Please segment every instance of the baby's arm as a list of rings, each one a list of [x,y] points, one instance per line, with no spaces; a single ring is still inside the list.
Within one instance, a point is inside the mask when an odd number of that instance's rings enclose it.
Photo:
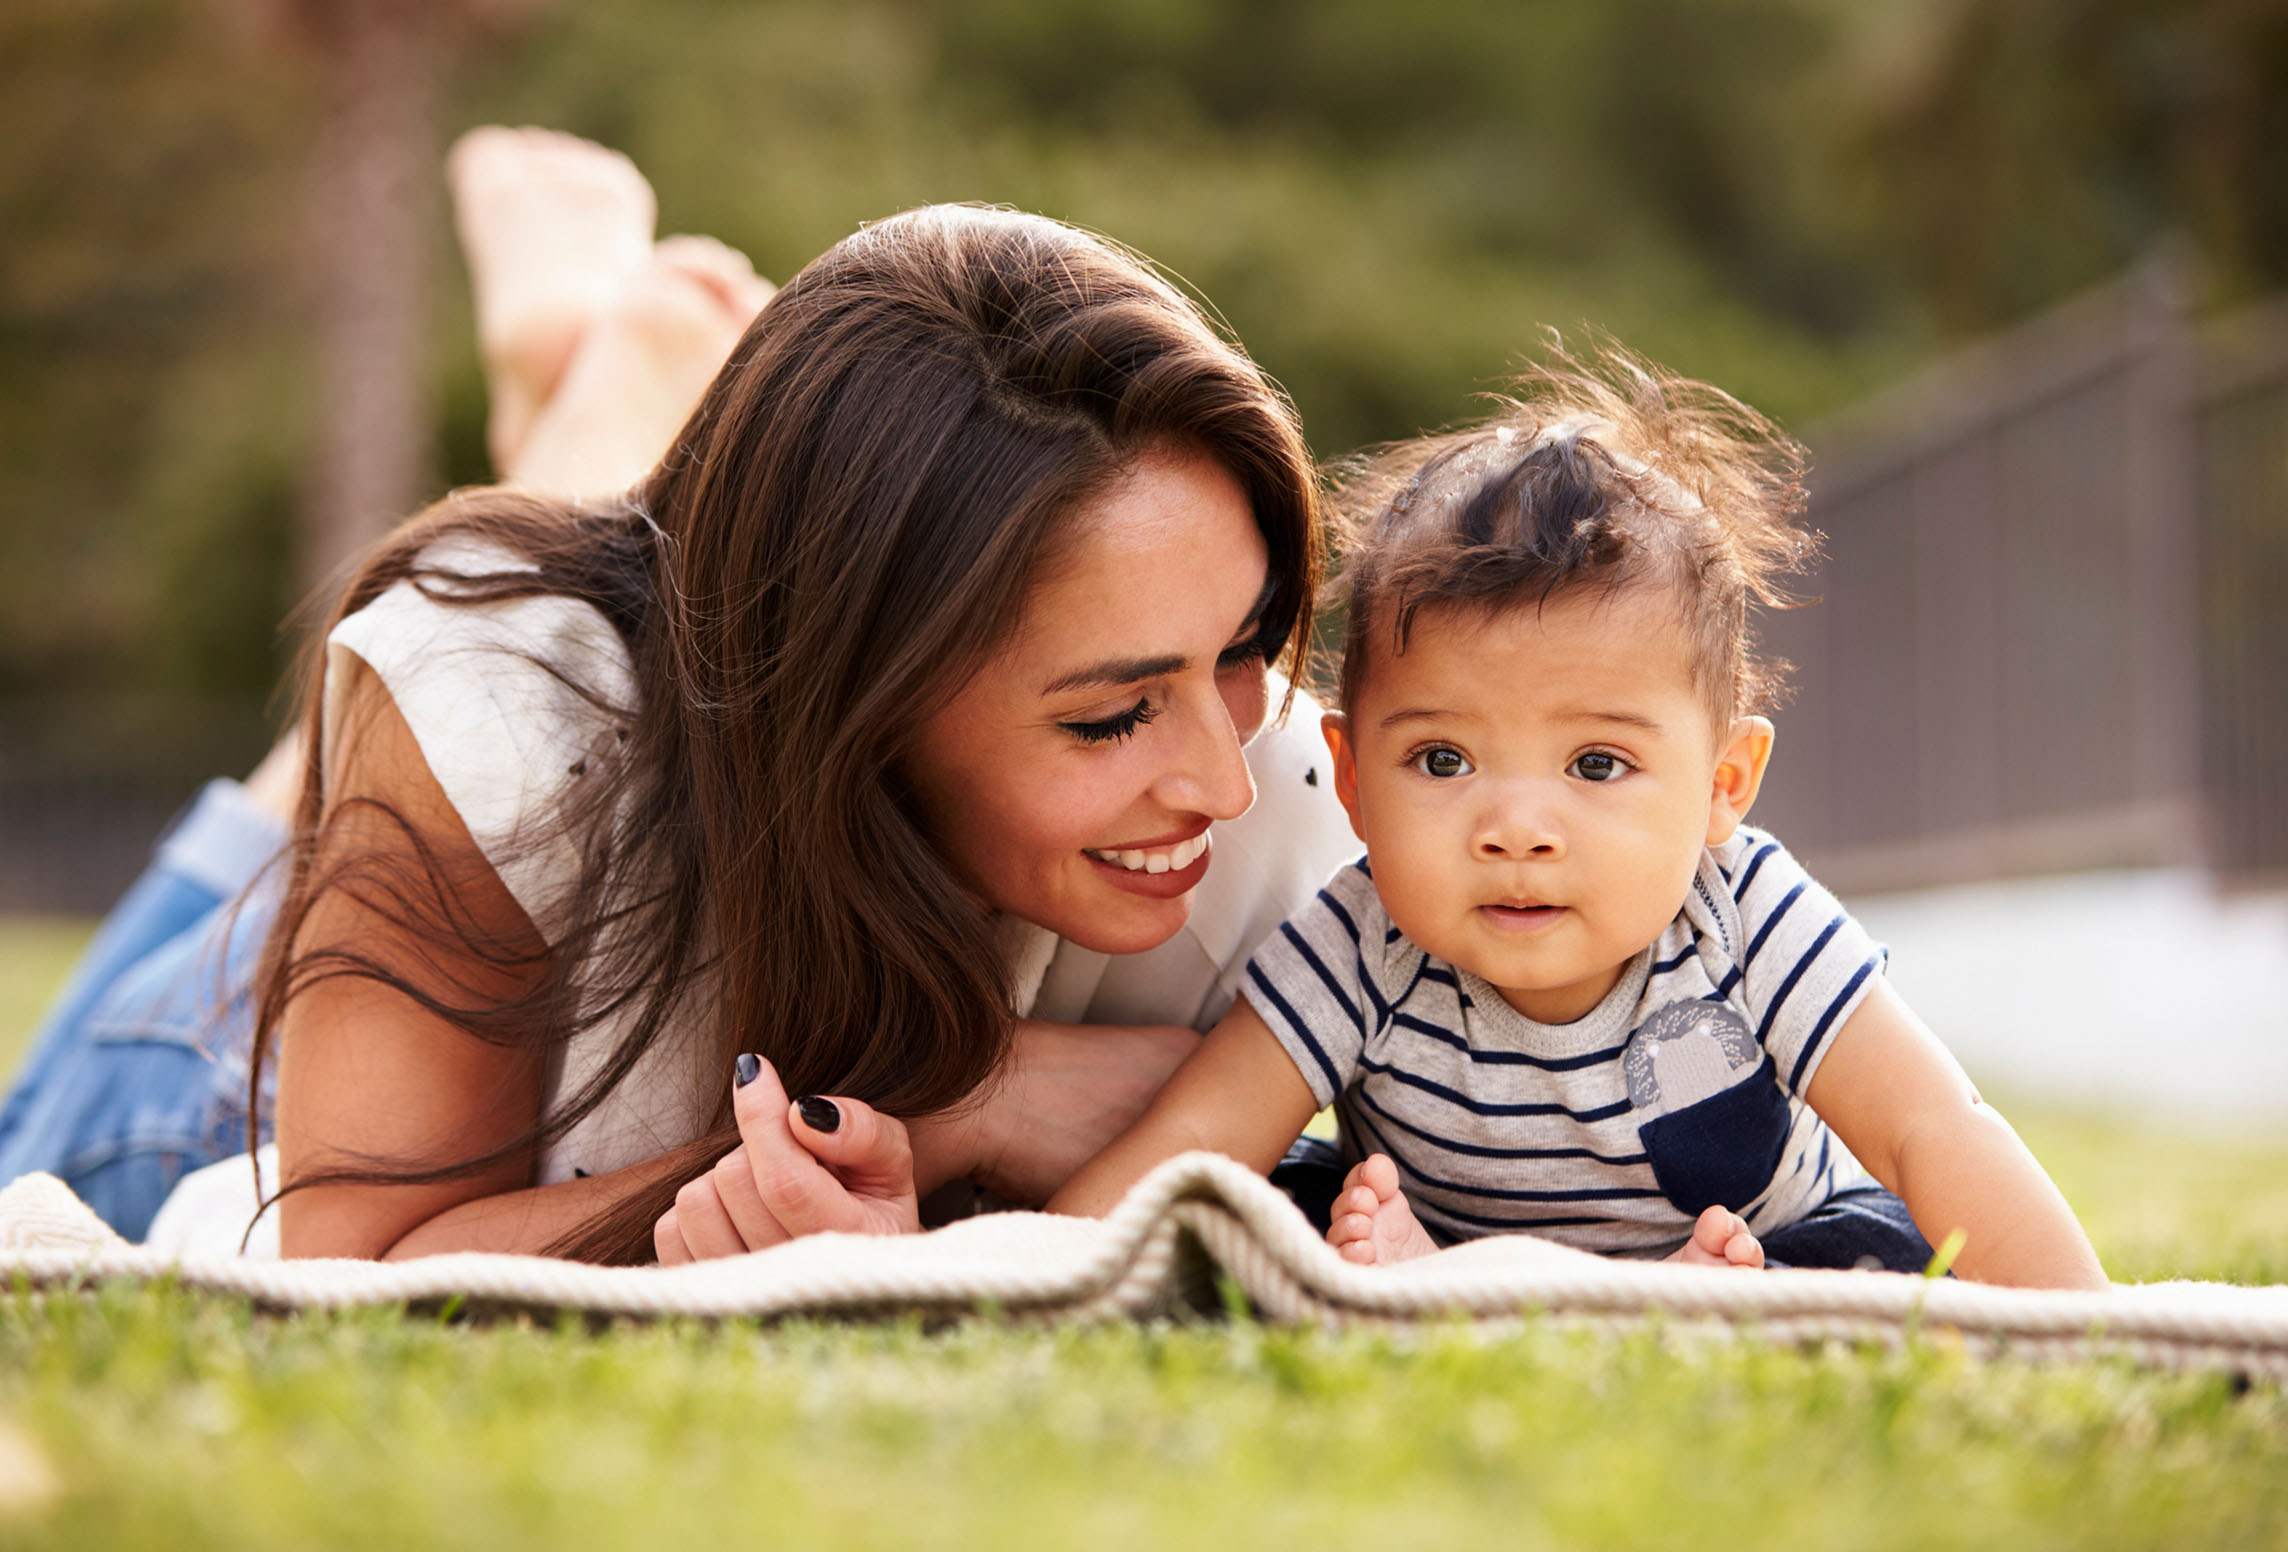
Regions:
[[[1047,1204],[1048,1211],[1084,1216],[1104,1216],[1153,1166],[1179,1153],[1199,1148],[1222,1153],[1261,1173],[1269,1173],[1318,1109],[1314,1095],[1284,1048],[1245,999],[1241,998],[1173,1075],[1138,1122],[1079,1171]]]
[[[1967,1279],[2020,1286],[2102,1289],[2109,1285],[2097,1257],[2064,1198],[2003,1117],[1984,1104],[1954,1058],[1880,977],[1838,1033],[1805,1092],[1805,1100],[1879,1181],[1902,1198],[1926,1238],[1937,1244],[1958,1227],[1967,1235],[1955,1269]]]

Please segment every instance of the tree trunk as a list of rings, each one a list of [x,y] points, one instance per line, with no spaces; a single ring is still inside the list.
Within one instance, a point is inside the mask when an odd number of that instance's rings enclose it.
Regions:
[[[323,64],[325,113],[308,172],[319,371],[318,435],[299,561],[306,582],[319,582],[415,507],[429,481],[431,404],[426,345],[440,157],[435,110],[448,47],[443,7],[420,0],[332,0],[303,9]]]

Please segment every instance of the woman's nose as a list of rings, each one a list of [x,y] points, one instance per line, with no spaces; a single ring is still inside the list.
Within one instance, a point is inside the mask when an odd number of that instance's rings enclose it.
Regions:
[[[1563,832],[1549,804],[1533,791],[1512,789],[1495,793],[1473,836],[1473,853],[1485,860],[1553,859],[1563,855],[1565,848]]]
[[[1255,799],[1255,784],[1242,749],[1242,737],[1220,695],[1208,694],[1197,705],[1186,708],[1181,740],[1171,751],[1173,763],[1154,784],[1153,796],[1169,809],[1203,814],[1214,820],[1231,820],[1246,812]]]

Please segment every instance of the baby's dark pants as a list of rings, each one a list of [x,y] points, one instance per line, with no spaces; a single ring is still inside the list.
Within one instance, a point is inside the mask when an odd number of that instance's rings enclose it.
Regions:
[[[1803,1219],[1761,1237],[1767,1266],[1830,1269],[1876,1269],[1918,1274],[1926,1269],[1935,1254],[1898,1197],[1879,1185],[1869,1183],[1842,1189]],[[1307,1136],[1299,1139],[1269,1176],[1323,1233],[1329,1228],[1332,1207],[1346,1173],[1337,1146],[1329,1140]]]

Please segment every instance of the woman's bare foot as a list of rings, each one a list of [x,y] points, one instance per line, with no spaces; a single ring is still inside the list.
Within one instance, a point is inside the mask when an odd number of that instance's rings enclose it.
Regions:
[[[627,157],[575,137],[545,130],[483,127],[463,135],[449,154],[446,171],[474,292],[476,330],[490,395],[488,441],[497,469],[509,468],[567,370],[589,326],[652,260],[656,203],[650,186]]]
[[[591,319],[568,365],[502,472],[520,485],[570,496],[598,495],[626,489],[658,463],[774,287],[756,275],[745,256],[711,238],[678,236],[660,241],[646,264]]]
[[[1334,1204],[1328,1241],[1346,1260],[1359,1265],[1390,1264],[1432,1253],[1439,1248],[1413,1213],[1401,1191],[1395,1165],[1386,1155],[1377,1153],[1353,1168]]]
[[[1669,1262],[1689,1265],[1759,1269],[1764,1266],[1764,1254],[1759,1242],[1739,1215],[1719,1206],[1712,1206],[1704,1211],[1696,1221],[1692,1237],[1685,1246],[1666,1258]]]

